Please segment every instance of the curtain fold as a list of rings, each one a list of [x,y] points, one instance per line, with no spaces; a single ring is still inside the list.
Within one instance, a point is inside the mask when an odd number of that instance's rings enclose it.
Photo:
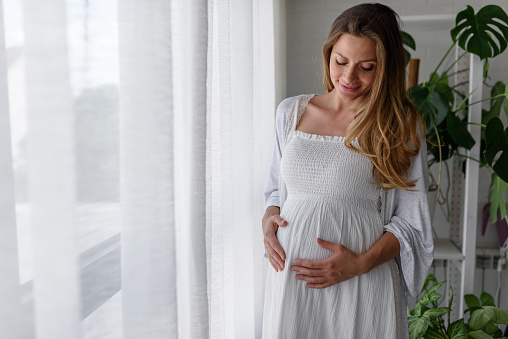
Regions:
[[[207,338],[209,331],[209,316],[207,286],[207,274],[206,217],[206,135],[207,123],[206,119],[207,91],[206,83],[207,71],[208,8],[207,0],[190,0],[188,1],[173,1],[172,27],[174,84],[174,102],[175,118],[174,141],[175,169],[175,183],[176,230],[178,241],[177,258],[179,314],[180,338]]]
[[[282,47],[275,44],[275,25],[281,19],[275,17],[274,8],[277,4],[270,0],[253,0],[252,8],[253,16],[253,94],[252,105],[253,109],[252,130],[252,149],[253,163],[252,184],[255,189],[251,192],[252,226],[250,230],[253,244],[253,292],[254,304],[255,338],[261,338],[266,271],[269,265],[263,256],[264,251],[263,236],[261,228],[261,220],[265,211],[264,199],[259,199],[259,193],[265,186],[272,158],[271,151],[275,138],[275,109],[278,102],[275,97],[284,91],[280,87],[281,70],[275,70],[275,52]]]
[[[74,155],[74,120],[69,72],[67,38],[66,5],[64,0],[53,0],[45,3],[35,0],[24,0],[23,5],[24,11],[25,53],[28,135],[28,177],[30,216],[34,270],[33,293],[36,298],[34,304],[35,334],[38,339],[76,338],[80,336],[79,326],[80,318],[80,293],[77,262],[77,244],[75,236],[75,197],[76,185]]]
[[[122,275],[123,338],[167,338],[177,333],[176,292],[174,220],[173,141],[172,78],[170,6],[169,1],[155,0],[147,3],[136,0],[119,1],[118,11],[119,19],[120,105],[120,189],[122,212],[121,249]]]
[[[209,1],[208,69],[207,156],[207,235],[209,253],[210,338],[261,338],[262,304],[266,263],[262,259],[262,235],[260,223],[264,210],[260,196],[266,178],[269,161],[265,155],[273,141],[274,101],[273,46],[273,3],[269,1],[217,1]]]
[[[0,275],[3,279],[0,279],[0,338],[5,338],[12,336],[16,338],[20,336],[21,316],[17,243],[14,188],[14,176],[12,163],[11,140],[8,94],[7,67],[6,54],[5,35],[0,33],[0,187],[2,187],[2,194],[0,194]],[[0,0],[0,32],[4,32],[4,19],[3,2]]]

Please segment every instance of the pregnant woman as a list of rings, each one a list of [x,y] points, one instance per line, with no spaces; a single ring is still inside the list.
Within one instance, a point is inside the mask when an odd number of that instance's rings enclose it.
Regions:
[[[401,33],[396,12],[381,4],[362,4],[346,10],[334,21],[323,47],[323,79],[327,94],[290,97],[281,102],[277,110],[275,150],[265,194],[267,209],[262,221],[266,254],[272,267],[267,274],[263,321],[263,338],[408,338],[404,291],[413,297],[420,291],[433,258],[433,244],[427,200],[428,179],[424,122],[406,95],[404,52]]]

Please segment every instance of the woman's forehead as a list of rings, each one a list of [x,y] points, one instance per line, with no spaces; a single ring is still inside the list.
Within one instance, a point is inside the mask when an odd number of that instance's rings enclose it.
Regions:
[[[357,37],[350,34],[345,33],[340,36],[333,46],[332,50],[332,54],[338,55],[344,58],[349,59],[353,59],[364,62],[371,61],[376,61],[376,45],[375,41],[369,38],[363,37]]]

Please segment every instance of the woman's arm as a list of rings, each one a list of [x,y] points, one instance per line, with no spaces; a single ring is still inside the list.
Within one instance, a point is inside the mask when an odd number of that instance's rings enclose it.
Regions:
[[[366,252],[361,255],[360,261],[363,268],[364,273],[368,272],[374,268],[396,257],[400,252],[400,246],[399,241],[393,234],[389,232],[385,232],[381,238]]]

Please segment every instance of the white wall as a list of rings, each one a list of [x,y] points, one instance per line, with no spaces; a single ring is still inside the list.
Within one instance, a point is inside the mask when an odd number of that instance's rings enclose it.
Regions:
[[[321,83],[322,70],[321,57],[321,47],[334,20],[342,11],[363,1],[339,0],[285,0],[286,4],[286,43],[285,47],[286,61],[286,97],[306,93],[324,93]],[[426,0],[418,1],[396,0],[381,0],[380,2],[391,7],[400,15],[402,20],[407,19],[403,24],[403,29],[412,35],[416,42],[416,51],[412,53],[412,57],[421,59],[420,64],[420,81],[424,80],[436,66],[451,44],[450,30],[454,25],[454,19],[444,20],[439,20],[432,22],[420,22],[410,21],[411,17],[425,15],[454,15],[466,8],[466,4],[471,4],[476,11],[486,4],[498,4],[508,13],[508,2],[504,0],[484,1],[442,0]],[[493,78],[488,81],[491,85],[499,80],[508,81],[508,50],[490,62],[490,68],[489,75]],[[486,170],[480,170],[479,211],[488,200],[488,190],[490,182],[490,173]],[[498,246],[497,234],[494,225],[489,225],[486,236],[482,237],[478,228],[477,244],[483,247],[494,247]],[[440,237],[448,237],[448,226],[439,207],[436,207],[436,212],[434,223]],[[484,87],[484,96],[490,95],[490,88]]]

